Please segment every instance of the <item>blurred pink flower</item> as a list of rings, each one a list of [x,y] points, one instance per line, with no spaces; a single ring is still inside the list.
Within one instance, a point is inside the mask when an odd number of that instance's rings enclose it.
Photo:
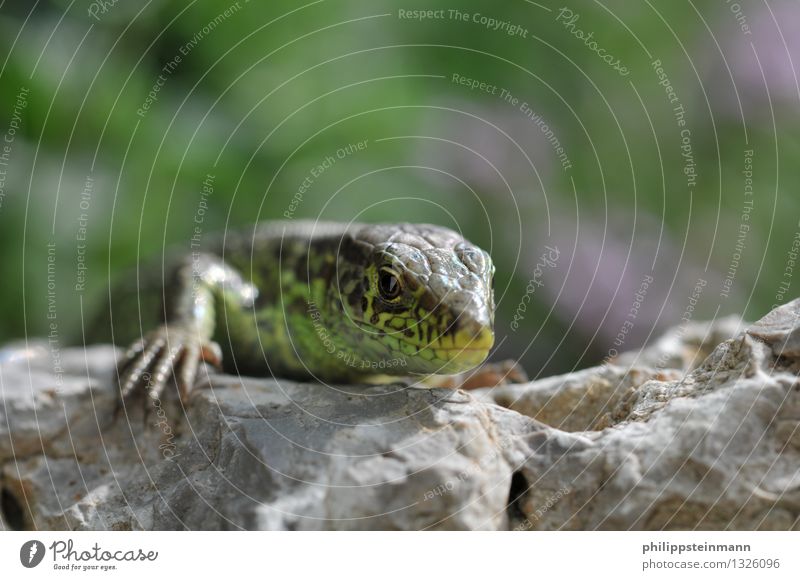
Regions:
[[[745,120],[770,118],[770,106],[797,106],[800,93],[800,3],[795,0],[785,0],[768,3],[721,3],[716,13],[716,25],[712,26],[717,42],[721,45],[724,61],[714,45],[704,52],[707,63],[706,88],[714,108],[740,118],[743,112]],[[706,36],[707,43],[714,42]],[[732,91],[732,82],[736,90]]]

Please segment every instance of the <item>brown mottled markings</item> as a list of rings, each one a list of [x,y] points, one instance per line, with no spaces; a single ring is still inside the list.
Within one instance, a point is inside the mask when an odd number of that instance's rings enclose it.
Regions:
[[[388,302],[378,297],[372,300],[372,307],[376,313],[381,313],[388,312],[396,314],[400,314],[405,313],[411,310],[411,306],[408,304],[403,302],[393,303]]]
[[[440,321],[439,325],[444,329],[442,333],[442,337],[447,336],[454,337],[459,327],[460,322],[458,318],[457,318],[450,322],[449,323],[444,320]]]
[[[357,283],[358,274],[352,270],[352,268],[348,266],[340,266],[339,276],[340,282],[343,286],[351,287],[355,287]]]
[[[428,311],[432,311],[438,306],[439,302],[437,298],[432,293],[424,292],[418,301],[421,307]]]
[[[363,291],[358,287],[348,298],[350,306],[355,312],[359,307],[363,315],[367,310],[369,305],[369,301],[367,297]]]
[[[372,298],[370,302],[372,309],[375,314],[379,314],[383,312],[384,312],[383,303],[382,301],[376,298]]]

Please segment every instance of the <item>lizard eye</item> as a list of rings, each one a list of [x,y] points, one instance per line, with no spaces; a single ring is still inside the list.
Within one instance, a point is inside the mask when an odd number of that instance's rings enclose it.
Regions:
[[[401,290],[401,285],[397,275],[392,271],[386,268],[382,268],[379,274],[378,286],[381,297],[387,300],[393,300],[400,296]]]

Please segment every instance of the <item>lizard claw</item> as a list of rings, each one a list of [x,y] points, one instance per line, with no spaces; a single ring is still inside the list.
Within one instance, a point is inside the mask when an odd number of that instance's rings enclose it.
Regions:
[[[120,377],[119,386],[122,399],[127,401],[134,393],[144,388],[148,391],[149,398],[159,399],[171,375],[175,377],[181,400],[186,401],[196,381],[200,360],[205,361],[219,368],[222,360],[221,350],[218,344],[209,340],[205,340],[193,330],[173,325],[162,325],[132,345],[123,358],[120,367]]]

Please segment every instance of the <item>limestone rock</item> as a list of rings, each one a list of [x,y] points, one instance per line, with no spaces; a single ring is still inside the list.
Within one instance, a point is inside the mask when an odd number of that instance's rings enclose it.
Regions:
[[[115,415],[115,350],[107,346],[51,351],[44,344],[10,345],[0,351],[0,528],[60,529],[798,529],[800,510],[800,320],[800,300],[774,311],[746,331],[739,319],[726,319],[711,325],[695,324],[669,334],[655,346],[598,367],[531,382],[469,392],[414,388],[402,383],[379,386],[336,386],[209,374],[185,408],[168,392],[160,400],[144,399]]]
[[[650,367],[656,369],[667,369],[692,370],[702,363],[720,343],[738,335],[748,326],[739,316],[733,315],[709,322],[688,321],[670,329],[652,345],[641,350],[623,353],[610,361],[616,365],[626,367]]]

